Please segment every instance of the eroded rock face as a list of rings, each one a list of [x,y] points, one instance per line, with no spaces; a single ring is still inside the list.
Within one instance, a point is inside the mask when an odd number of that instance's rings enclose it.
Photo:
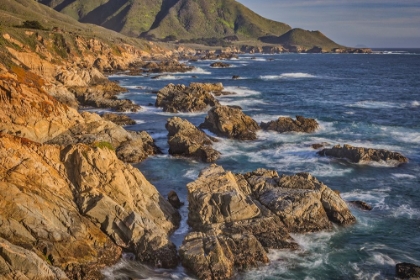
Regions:
[[[63,150],[59,146],[38,144],[27,139],[4,135],[0,135],[0,205],[0,236],[16,246],[22,247],[36,254],[41,260],[61,269],[72,279],[101,279],[100,269],[113,264],[121,257],[121,247],[135,252],[139,260],[156,266],[173,267],[177,265],[178,259],[175,246],[168,240],[168,235],[176,228],[180,218],[178,213],[156,190],[137,169],[118,160],[114,152],[106,148],[94,148],[81,144],[70,146]],[[31,255],[21,252],[31,258],[27,264],[39,262]],[[45,264],[45,272],[52,268]],[[0,268],[4,265],[0,258]]]
[[[408,162],[408,158],[399,153],[381,149],[375,149],[359,147],[354,147],[350,145],[346,144],[342,147],[337,145],[330,149],[323,149],[317,153],[322,156],[326,156],[338,158],[344,158],[354,163],[366,163],[374,161],[377,162],[384,162],[389,164],[398,165]]]
[[[177,265],[176,248],[168,239],[168,234],[174,230],[180,219],[179,213],[170,205],[144,177],[137,169],[118,160],[114,152],[106,148],[93,150],[87,149],[85,145],[75,145],[65,151],[63,158],[68,176],[76,188],[76,202],[83,215],[89,218],[103,230],[107,235],[111,237],[118,246],[135,251],[139,260],[156,266],[173,267]]]
[[[235,107],[225,106],[220,105],[213,108],[209,111],[206,117],[204,123],[200,124],[200,128],[208,129],[212,132],[216,134],[224,137],[237,139],[242,140],[255,140],[257,137],[256,133],[260,128],[257,122],[250,117],[244,114],[241,109]]]
[[[267,123],[262,122],[260,125],[262,129],[269,130],[273,130],[281,133],[286,132],[301,132],[310,133],[315,131],[318,129],[319,125],[315,119],[305,118],[301,116],[296,116],[296,121],[288,117],[280,117],[275,121],[271,121]]]
[[[155,105],[157,107],[163,107],[163,112],[170,112],[174,113],[181,112],[192,112],[203,111],[209,107],[215,106],[219,103],[211,93],[207,86],[199,87],[198,84],[188,87],[184,85],[180,85],[168,84],[167,86],[158,91],[156,100]]]
[[[23,138],[1,135],[0,140],[0,200],[1,211],[0,216],[0,236],[16,246],[22,247],[36,254],[45,264],[41,265],[40,261],[27,251],[22,252],[28,259],[26,264],[38,265],[46,271],[51,270],[46,261],[64,271],[72,279],[81,279],[81,275],[85,275],[83,279],[98,279],[102,267],[115,263],[121,255],[121,249],[89,219],[79,212],[78,206],[74,202],[74,187],[65,175],[65,168],[60,159],[60,150],[57,146],[41,145]],[[13,266],[18,270],[23,268]],[[8,250],[15,250],[12,246]]]
[[[133,163],[143,161],[148,155],[155,154],[159,154],[160,152],[159,148],[155,145],[153,140],[150,135],[145,132],[131,132],[127,131],[120,126],[112,122],[104,120],[97,114],[87,112],[83,112],[81,115],[83,118],[81,122],[54,138],[48,141],[49,144],[57,144],[63,146],[79,143],[98,145],[108,143],[114,149],[115,149],[119,158],[124,161]]]
[[[220,157],[220,153],[212,148],[211,144],[216,140],[208,136],[189,122],[178,117],[172,117],[166,124],[166,128],[169,132],[168,135],[169,153],[173,155],[180,155],[194,158],[204,162],[214,162]]]
[[[303,173],[292,176],[278,176],[276,171],[261,169],[245,174],[233,174],[219,166],[213,165],[201,172],[197,180],[187,185],[189,205],[189,211],[188,222],[194,231],[186,237],[179,251],[182,263],[201,279],[229,279],[237,272],[269,261],[266,253],[266,249],[295,249],[299,246],[290,237],[289,232],[309,232],[330,229],[333,223],[344,224],[354,223],[355,219],[344,202],[338,194],[307,173]]]

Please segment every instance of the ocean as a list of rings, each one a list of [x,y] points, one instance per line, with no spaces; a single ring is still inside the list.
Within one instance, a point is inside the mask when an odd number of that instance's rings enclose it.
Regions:
[[[186,203],[186,184],[196,179],[199,173],[207,164],[168,155],[167,133],[165,126],[167,119],[173,116],[185,118],[197,126],[204,121],[206,113],[163,113],[161,109],[153,107],[156,97],[154,92],[170,83],[187,85],[191,82],[222,82],[226,90],[236,94],[218,97],[222,105],[237,105],[258,122],[274,120],[281,116],[289,116],[293,118],[297,115],[316,119],[321,127],[317,132],[309,134],[295,133],[258,132],[258,139],[254,141],[239,141],[220,138],[214,147],[223,154],[216,163],[233,172],[246,172],[261,168],[274,169],[280,174],[293,174],[299,172],[309,172],[332,189],[339,191],[344,200],[363,200],[373,207],[373,211],[365,211],[349,206],[358,223],[345,227],[335,227],[332,231],[306,234],[291,234],[302,249],[296,251],[280,250],[270,250],[271,263],[238,275],[237,279],[395,279],[395,263],[408,262],[420,265],[420,49],[394,50],[375,50],[373,54],[316,54],[240,55],[238,59],[229,60],[230,68],[210,68],[212,61],[185,62],[196,67],[194,71],[186,73],[167,73],[157,79],[151,79],[155,74],[148,76],[132,76],[116,75],[111,78],[130,90],[119,97],[130,99],[144,108],[139,113],[128,113],[138,124],[126,128],[132,130],[147,130],[165,154],[151,157],[136,166],[165,197],[170,190],[175,190]],[[346,161],[318,156],[311,145],[316,143],[341,144],[384,149],[399,152],[409,158],[409,163],[397,167],[384,164],[354,164]],[[118,265],[104,271],[108,279],[123,279],[127,276],[135,275],[136,265],[126,260]],[[178,247],[189,230],[187,223],[188,207],[187,203],[181,210],[182,220],[180,228],[172,235],[171,239]],[[180,267],[175,270],[159,270],[155,279],[195,279]],[[232,80],[233,75],[241,76],[238,80]],[[123,274],[120,267],[127,268]]]

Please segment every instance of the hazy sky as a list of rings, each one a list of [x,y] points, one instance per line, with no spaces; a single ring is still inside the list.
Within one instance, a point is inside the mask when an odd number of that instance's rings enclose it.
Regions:
[[[386,0],[236,0],[252,10],[267,18],[286,23],[292,26],[310,30],[319,30],[334,41],[340,44],[352,47],[361,44],[371,47],[415,47],[420,48],[420,0],[398,0],[394,1]]]

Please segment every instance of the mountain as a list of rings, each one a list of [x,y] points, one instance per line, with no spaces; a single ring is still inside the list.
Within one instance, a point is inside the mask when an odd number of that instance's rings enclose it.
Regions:
[[[336,43],[327,37],[319,31],[312,31],[304,30],[299,28],[295,28],[278,37],[274,36],[264,36],[259,38],[262,42],[274,44],[279,44],[287,46],[298,46],[305,49],[311,49],[317,47],[328,50],[329,51],[336,48],[344,48],[344,47]]]
[[[272,35],[278,36],[292,29],[289,25],[263,18],[241,4],[233,0],[91,0],[87,1],[79,0],[38,0],[43,3],[82,22],[96,24],[130,36],[150,36],[162,39],[171,35],[181,39],[204,38],[216,37],[221,38],[232,35],[236,35],[241,38],[257,38],[261,36]]]

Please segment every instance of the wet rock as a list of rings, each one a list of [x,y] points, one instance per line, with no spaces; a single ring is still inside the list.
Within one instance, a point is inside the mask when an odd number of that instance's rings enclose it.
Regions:
[[[182,208],[180,207],[184,205],[184,204],[185,203],[181,202],[176,192],[174,191],[170,191],[168,195],[168,202],[176,209]]]
[[[102,116],[103,119],[110,121],[116,124],[121,126],[132,125],[136,124],[136,121],[135,121],[128,116],[127,115],[111,113],[104,113]]]
[[[402,279],[420,279],[420,266],[415,265],[410,263],[400,263],[396,264],[396,276]]]
[[[372,206],[363,201],[349,201],[349,203],[363,210],[369,211],[373,209]]]
[[[166,128],[169,132],[168,135],[169,153],[173,155],[180,155],[194,158],[204,162],[214,162],[220,157],[220,153],[212,148],[211,146],[215,139],[208,136],[189,122],[178,117],[172,117],[166,124]]]
[[[120,144],[116,149],[116,154],[119,159],[125,162],[133,163],[137,163],[142,161],[151,155],[155,155],[162,154],[161,149],[155,145],[154,139],[145,131],[137,132],[131,131],[127,131],[131,134],[132,138],[125,141]]]
[[[317,153],[322,156],[326,156],[338,158],[344,158],[354,163],[366,163],[374,161],[377,162],[384,162],[389,164],[398,165],[408,162],[408,158],[397,152],[394,152],[382,149],[377,149],[358,147],[354,147],[350,145],[346,144],[342,147],[337,145],[330,149],[324,149]]]
[[[241,77],[237,75],[233,75],[232,78],[233,80],[237,80]]]
[[[156,107],[163,107],[163,112],[170,112],[174,113],[179,112],[193,112],[202,111],[209,107],[215,106],[219,103],[206,87],[201,87],[197,86],[198,84],[194,83],[193,86],[187,87],[184,85],[178,85],[170,84],[160,90],[157,94],[157,98],[155,104]]]
[[[216,106],[209,111],[205,119],[204,123],[200,124],[200,128],[208,129],[214,133],[224,137],[237,139],[242,140],[254,140],[257,138],[256,133],[260,128],[257,122],[250,117],[246,115],[238,108],[233,107],[229,106]]]
[[[269,130],[273,130],[281,133],[286,132],[303,132],[307,133],[314,132],[319,126],[315,119],[305,118],[301,116],[296,116],[296,121],[288,117],[279,117],[278,120],[266,123],[262,122],[260,125],[262,129]]]
[[[324,142],[322,143],[316,143],[311,145],[312,148],[316,150],[324,147],[327,145],[329,145],[328,143]]]
[[[227,68],[231,66],[230,64],[221,62],[215,62],[209,65],[212,67],[215,68]]]

